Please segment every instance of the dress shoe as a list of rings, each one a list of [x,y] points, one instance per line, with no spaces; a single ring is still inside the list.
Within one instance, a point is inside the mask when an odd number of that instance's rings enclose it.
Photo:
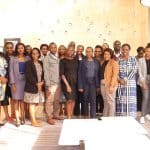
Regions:
[[[17,128],[18,127],[20,126],[20,121],[18,122],[17,120],[15,124]]]
[[[43,125],[41,123],[35,122],[31,122],[31,125],[35,127],[41,127]]]
[[[53,119],[49,119],[47,120],[48,124],[53,125],[55,125],[55,121]]]
[[[60,120],[64,120],[64,117],[60,116],[53,116],[53,119]]]

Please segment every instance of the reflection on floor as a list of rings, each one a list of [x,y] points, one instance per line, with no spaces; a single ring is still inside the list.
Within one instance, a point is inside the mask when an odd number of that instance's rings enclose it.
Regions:
[[[79,150],[79,147],[77,146],[59,146],[58,143],[60,133],[63,121],[57,121],[57,124],[53,126],[46,124],[48,123],[43,122],[43,127],[32,127],[28,121],[26,125],[23,125],[19,127],[18,128],[13,125],[8,123],[4,126],[0,128],[0,150]]]
[[[59,146],[58,143],[60,133],[63,121],[57,121],[56,125],[48,125],[44,120],[43,122],[43,126],[41,127],[33,127],[31,126],[29,120],[28,122],[27,120],[26,125],[22,125],[19,127],[18,128],[16,127],[12,124],[8,123],[4,126],[0,128],[0,150],[79,150],[79,147],[77,146]],[[146,128],[150,136],[150,122],[146,121],[146,122],[143,126]]]

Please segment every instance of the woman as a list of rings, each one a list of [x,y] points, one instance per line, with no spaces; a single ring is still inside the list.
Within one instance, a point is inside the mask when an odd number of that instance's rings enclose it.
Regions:
[[[107,117],[108,116],[115,116],[115,102],[116,90],[118,85],[118,81],[119,67],[118,62],[117,62],[111,58],[113,58],[113,51],[110,49],[108,48],[104,50],[104,61],[101,68],[101,92],[103,97],[104,103],[104,105],[103,116]]]
[[[65,105],[64,105],[66,100],[65,99],[63,92],[62,92],[61,96],[60,105],[60,115],[64,115],[66,112],[66,110]],[[58,55],[60,60],[65,58],[66,48],[64,45],[60,45],[58,48]]]
[[[138,62],[138,67],[139,79],[140,87],[141,85],[143,99],[142,100],[142,112],[140,120],[141,123],[145,123],[145,118],[149,120],[150,120],[150,46],[147,46],[145,49],[145,57],[139,59]]]
[[[67,117],[69,119],[71,119],[73,114],[75,102],[76,96],[76,92],[77,76],[77,62],[74,58],[74,47],[70,46],[70,48],[69,46],[66,52],[66,57],[60,61],[60,74],[62,81],[62,90],[64,94],[66,99],[66,103]]]
[[[136,79],[137,67],[136,58],[134,57],[129,56],[129,51],[130,53],[131,48],[129,44],[123,44],[122,47],[121,57],[119,59],[119,77],[118,81],[119,81],[118,91],[117,102],[117,111],[118,115],[125,116],[131,116],[136,117],[137,104],[136,95]]]
[[[11,122],[13,122],[13,118],[15,117],[14,113],[15,115],[14,110],[14,104],[12,99],[10,87],[8,83],[10,82],[7,82],[6,87],[5,96],[4,100],[1,102],[1,106],[2,105],[4,110],[5,116],[6,121]],[[14,46],[12,42],[6,42],[4,46],[4,52],[5,52],[4,56],[1,57],[1,58],[3,57],[3,60],[5,56],[5,60],[6,62],[2,64],[8,63],[7,64],[8,67],[9,65],[9,61],[11,56],[13,56],[14,52]],[[9,103],[9,99],[10,99],[11,105],[11,118],[8,111],[8,109]],[[7,69],[6,77],[8,81],[9,75],[9,71],[7,70],[9,70],[7,66],[6,71]]]
[[[43,66],[41,61],[39,61],[40,55],[41,57],[40,50],[37,48],[33,48],[33,49],[31,53],[31,60],[27,62],[26,63],[25,70],[26,82],[25,86],[24,101],[29,104],[29,110],[31,122],[32,126],[38,127],[42,125],[41,124],[40,122],[36,120],[35,109],[36,109],[36,105],[41,102],[44,102],[44,96],[42,90],[43,85],[44,83],[44,79]]]
[[[5,96],[6,92],[5,94],[6,88],[6,84],[8,80],[6,77],[8,64],[7,63],[7,62],[3,54],[4,53],[0,53],[0,126],[5,125],[2,123],[1,114],[1,104],[3,104],[3,106],[8,106],[9,102],[6,100]],[[9,117],[8,113],[8,109],[7,108],[7,113],[5,110],[6,119],[9,119],[6,117]]]
[[[15,114],[16,122],[16,126],[18,127],[20,126],[19,109],[20,108],[21,119],[21,123],[22,125],[25,124],[25,119],[24,104],[24,100],[23,102],[24,96],[25,78],[25,62],[29,60],[30,59],[29,56],[25,56],[25,45],[22,43],[17,43],[15,49],[15,55],[17,56],[11,57],[9,67],[9,76],[11,88],[12,97],[14,101]]]
[[[64,45],[60,45],[58,48],[58,53],[59,59],[61,59],[65,58],[66,48]]]

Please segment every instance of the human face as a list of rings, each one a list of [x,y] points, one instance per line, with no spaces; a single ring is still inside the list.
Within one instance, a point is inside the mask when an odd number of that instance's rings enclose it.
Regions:
[[[92,58],[93,56],[93,50],[91,48],[87,48],[86,51],[86,57],[88,58]]]
[[[12,55],[14,51],[13,47],[14,48],[12,44],[8,43],[5,48],[5,50],[8,55]]]
[[[65,47],[60,47],[59,50],[59,55],[65,55],[65,51],[66,51]]]
[[[118,41],[117,40],[114,44],[114,48],[115,52],[119,52],[121,48],[121,43]]]
[[[109,52],[105,51],[104,54],[104,59],[105,61],[109,61],[111,58],[111,54]]]
[[[74,55],[74,49],[75,48],[71,47],[69,49],[68,47],[67,53],[66,53],[68,57],[73,57]]]
[[[17,51],[19,55],[23,55],[25,51],[24,46],[23,45],[19,45]]]
[[[55,55],[57,51],[57,45],[56,44],[52,44],[50,47],[50,52]]]
[[[145,51],[145,57],[150,58],[150,48],[146,48]]]
[[[106,43],[105,42],[102,46],[104,51],[106,48],[109,48],[109,45]]]
[[[27,46],[26,49],[26,51],[29,55],[31,53],[32,49],[32,47],[31,46]]]
[[[37,50],[35,49],[33,49],[32,53],[32,57],[34,61],[37,61],[39,58],[39,54]]]
[[[48,50],[47,46],[43,46],[41,49],[41,51],[42,55],[46,56],[48,51]]]
[[[102,52],[101,48],[95,48],[94,55],[96,57],[101,57],[99,56],[103,53]]]
[[[81,46],[77,47],[76,55],[77,54],[78,55],[82,55],[82,54],[84,50],[85,49]]]
[[[138,58],[140,58],[144,57],[144,51],[139,51],[138,54]]]
[[[124,46],[123,48],[122,46],[122,56],[124,57],[128,57],[129,56],[129,52],[130,50],[128,46]]]

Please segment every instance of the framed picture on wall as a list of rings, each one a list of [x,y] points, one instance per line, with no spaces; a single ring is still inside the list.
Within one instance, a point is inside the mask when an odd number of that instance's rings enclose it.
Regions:
[[[20,38],[5,38],[4,41],[4,46],[6,42],[12,42],[14,44],[14,48],[16,44],[22,41],[21,40]]]

